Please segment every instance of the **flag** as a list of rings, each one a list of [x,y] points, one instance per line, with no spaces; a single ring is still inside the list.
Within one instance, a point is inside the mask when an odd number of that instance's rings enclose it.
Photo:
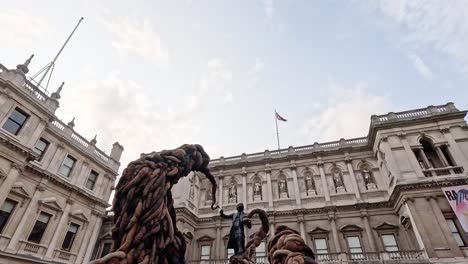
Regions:
[[[287,120],[281,116],[275,111],[275,115],[277,120],[278,120],[286,122]]]

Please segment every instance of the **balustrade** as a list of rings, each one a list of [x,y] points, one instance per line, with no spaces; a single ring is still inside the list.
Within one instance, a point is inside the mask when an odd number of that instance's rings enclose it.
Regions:
[[[21,242],[20,240],[20,246],[19,251],[25,253],[23,254],[36,255],[40,255],[40,256],[44,255],[47,248],[45,245],[38,244],[31,242],[22,240]]]

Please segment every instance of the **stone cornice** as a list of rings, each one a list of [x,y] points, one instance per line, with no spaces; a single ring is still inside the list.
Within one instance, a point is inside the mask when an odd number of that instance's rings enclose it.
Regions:
[[[85,198],[91,202],[100,206],[106,208],[110,206],[106,201],[91,195],[77,186],[70,183],[53,174],[38,167],[33,164],[27,164],[25,169],[30,172],[36,175],[43,177],[52,182],[59,185],[65,189],[70,191],[74,194],[80,195],[80,196]]]
[[[38,158],[38,155],[31,150],[31,149],[24,146],[16,139],[13,138],[5,133],[5,132],[1,131],[0,134],[0,143],[2,143],[8,148],[22,155],[26,156],[26,160],[33,160]]]

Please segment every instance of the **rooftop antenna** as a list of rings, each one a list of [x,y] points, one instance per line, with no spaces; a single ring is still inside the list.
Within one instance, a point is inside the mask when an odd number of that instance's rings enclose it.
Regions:
[[[39,80],[40,81],[36,82],[37,86],[41,88],[41,84],[46,77],[47,75],[48,77],[47,82],[44,90],[47,92],[47,90],[55,65],[55,63],[57,59],[60,55],[69,41],[76,30],[84,18],[82,16],[75,27],[62,46],[52,61],[50,62],[44,67],[31,77],[31,80],[33,80],[41,75],[42,75]]]

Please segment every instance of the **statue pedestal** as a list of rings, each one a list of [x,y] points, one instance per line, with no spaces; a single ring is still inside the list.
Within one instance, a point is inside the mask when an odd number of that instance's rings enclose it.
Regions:
[[[284,192],[283,192],[281,193],[280,194],[280,199],[287,199],[288,198],[288,194]]]
[[[339,193],[345,193],[346,191],[344,187],[340,186],[336,188],[338,194]]]
[[[368,183],[367,185],[367,189],[370,190],[376,190],[377,188],[376,184],[374,183]]]
[[[262,199],[261,195],[254,195],[253,200],[256,201],[261,201]]]
[[[211,207],[212,201],[213,200],[206,200],[205,203],[205,205],[210,205]]]
[[[314,190],[307,190],[307,196],[309,196],[316,195],[316,191]]]

